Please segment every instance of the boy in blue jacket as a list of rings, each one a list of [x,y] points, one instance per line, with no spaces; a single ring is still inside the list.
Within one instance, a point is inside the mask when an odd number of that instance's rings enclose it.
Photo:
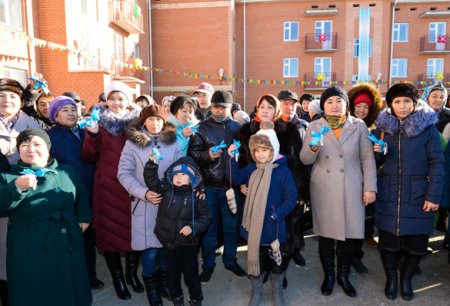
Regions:
[[[283,278],[283,271],[281,264],[280,244],[286,243],[286,231],[285,218],[295,207],[297,199],[297,189],[291,172],[287,166],[287,161],[285,157],[279,155],[279,142],[273,127],[273,122],[262,122],[258,132],[250,138],[249,145],[252,157],[256,164],[249,164],[244,168],[240,169],[234,155],[235,145],[231,145],[228,150],[231,160],[231,173],[227,167],[227,177],[234,185],[247,184],[248,188],[244,209],[242,224],[240,233],[242,237],[248,241],[248,251],[247,255],[248,273],[251,280],[251,294],[249,305],[254,306],[259,305],[262,295],[263,278],[260,274],[264,267],[270,267],[272,294],[276,306],[285,305],[282,286]]]

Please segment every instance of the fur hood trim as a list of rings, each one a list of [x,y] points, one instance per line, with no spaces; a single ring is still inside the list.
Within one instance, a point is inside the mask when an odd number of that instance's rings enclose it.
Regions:
[[[152,136],[148,133],[146,131],[142,124],[138,118],[130,123],[126,131],[127,139],[134,143],[136,145],[141,148],[145,148],[149,146],[153,140],[155,142],[159,140],[164,144],[170,145],[176,142],[176,135],[174,131],[170,129],[163,128],[159,135],[155,136]]]
[[[382,98],[380,93],[377,88],[367,83],[363,83],[352,87],[347,93],[349,100],[349,108],[351,116],[355,116],[354,109],[355,111],[355,107],[353,102],[356,96],[361,93],[366,93],[370,95],[373,99],[374,103],[369,107],[369,112],[367,116],[364,120],[365,124],[370,128],[374,123],[382,109]]]
[[[423,110],[419,110],[407,117],[401,124],[399,119],[390,113],[390,111],[383,111],[379,116],[376,122],[376,126],[380,129],[388,134],[393,135],[400,133],[404,134],[408,137],[414,137],[418,135],[424,131],[428,127],[437,123],[438,119],[438,113],[434,112],[428,112]]]
[[[110,135],[115,136],[121,135],[122,133],[126,131],[128,125],[134,120],[139,117],[140,109],[138,106],[134,106],[130,104],[131,109],[124,113],[117,114],[111,111],[105,107],[99,107],[100,111],[100,117],[99,126],[107,131]]]

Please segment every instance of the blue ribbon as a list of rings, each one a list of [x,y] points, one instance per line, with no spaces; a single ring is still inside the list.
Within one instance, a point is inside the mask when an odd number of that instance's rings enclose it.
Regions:
[[[196,125],[195,126],[192,122],[188,122],[188,123],[182,126],[182,130],[183,129],[186,127],[191,127],[191,129],[193,133],[194,134],[198,132],[198,128],[199,128],[198,124]]]
[[[85,126],[92,127],[94,126],[94,123],[100,121],[100,117],[99,116],[100,110],[96,108],[91,112],[91,116],[88,118],[81,120],[78,124],[80,128],[84,128]]]
[[[160,153],[157,148],[152,148],[152,153],[156,158],[157,159],[156,162],[158,162],[158,161],[163,159],[163,155],[161,154]]]
[[[314,131],[311,133],[312,137],[312,138],[309,144],[310,146],[315,147],[319,146],[320,145],[318,144],[323,145],[322,140],[323,140],[323,136],[331,130],[331,128],[327,126],[322,126],[319,132]]]
[[[34,175],[38,177],[42,177],[48,172],[52,172],[54,171],[46,168],[42,168],[35,171],[34,171],[30,169],[24,169],[20,174],[26,175],[30,174]]]
[[[380,149],[383,153],[385,150],[386,145],[385,141],[381,140],[382,139],[378,139],[373,135],[372,134],[367,137],[374,143],[380,145],[381,148]]]
[[[233,156],[234,155],[236,162],[238,161],[240,153],[239,154],[239,149],[241,146],[241,145],[240,141],[234,139],[233,142],[234,146],[235,144],[236,149],[232,151]]]
[[[215,146],[211,148],[213,154],[217,154],[219,150],[227,148],[227,146],[224,142],[224,140],[222,140],[220,144]]]
[[[43,90],[45,94],[49,94],[50,92],[49,88],[48,90],[48,86],[46,82],[47,81],[42,81],[34,77],[31,77],[27,79],[35,82],[33,89],[41,89]]]

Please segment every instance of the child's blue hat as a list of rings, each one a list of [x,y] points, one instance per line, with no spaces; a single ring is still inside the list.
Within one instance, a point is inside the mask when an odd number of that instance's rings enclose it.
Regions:
[[[196,174],[194,169],[188,165],[186,164],[178,164],[174,166],[172,170],[172,174],[174,175],[178,173],[183,173],[189,176],[191,184],[191,185],[195,184],[196,180]]]

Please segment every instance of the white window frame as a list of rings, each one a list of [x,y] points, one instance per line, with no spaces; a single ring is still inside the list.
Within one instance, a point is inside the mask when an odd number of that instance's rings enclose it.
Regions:
[[[299,22],[297,21],[288,21],[283,23],[283,37],[284,41],[298,41],[299,39]],[[297,30],[296,37],[293,37],[293,35],[292,31],[293,25],[296,25]]]
[[[0,20],[0,23],[2,23],[9,27],[16,29],[21,30],[23,29],[22,18],[22,5],[21,0],[13,0],[14,2],[11,6],[11,0],[0,0],[0,6],[3,6],[5,14],[4,19],[4,21]],[[19,15],[17,16],[11,16],[11,15],[12,10],[13,11]]]
[[[27,80],[27,71],[25,70],[14,68],[8,67],[4,66],[6,67],[3,67],[3,72],[1,77],[8,78],[10,78],[16,80],[24,86],[28,83]]]
[[[314,58],[314,77],[317,78],[317,74],[321,73],[325,74],[324,82],[329,82],[331,81],[332,61],[331,57],[318,57]],[[326,69],[325,61],[329,61],[329,69]],[[319,67],[319,69],[315,69],[318,67]],[[328,70],[330,71],[325,71]]]
[[[391,69],[392,75],[392,77],[402,78],[407,77],[408,65],[408,59],[406,58],[394,58],[396,59],[392,59]],[[405,63],[405,70],[403,74],[399,74],[400,70],[401,64],[400,66],[400,61],[404,61]],[[395,71],[394,69],[395,67]]]
[[[431,22],[429,23],[428,36],[428,42],[431,43],[437,43],[437,37],[441,35],[446,35],[446,29],[447,23],[445,22]]]
[[[409,23],[394,23],[392,36],[393,42],[408,42],[409,40]],[[401,39],[402,35],[401,35],[403,31],[406,32],[405,35],[405,39]]]
[[[294,78],[298,77],[298,70],[299,64],[298,66],[299,61],[298,58],[284,58],[283,61],[283,77],[286,78]]]
[[[444,73],[444,65],[445,63],[444,58],[430,58],[428,59],[427,60],[427,78],[432,78],[436,79],[436,75],[440,73]],[[437,64],[439,62],[441,62],[441,66],[440,64],[441,69],[437,69],[439,68]],[[430,72],[429,68],[432,70],[430,74]]]
[[[353,53],[354,57],[358,57],[359,55],[359,39],[354,39],[354,51]],[[371,37],[369,40],[369,57],[372,57],[373,39]]]

